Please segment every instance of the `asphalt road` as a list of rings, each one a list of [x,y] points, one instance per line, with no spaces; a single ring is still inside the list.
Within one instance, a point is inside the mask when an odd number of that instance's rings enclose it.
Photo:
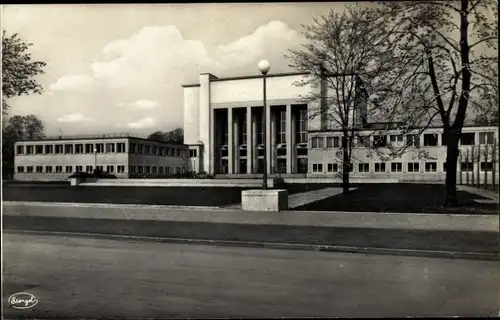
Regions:
[[[61,317],[70,318],[136,318],[155,317],[159,318],[270,317],[393,317],[416,316],[480,316],[497,315],[499,308],[500,284],[500,261],[486,261],[385,256],[245,248],[219,247],[94,239],[90,238],[21,235],[7,233],[3,237],[4,263],[4,318],[26,317],[49,318]],[[11,294],[23,291],[34,294],[40,302],[31,309],[17,310],[7,305],[7,299]]]

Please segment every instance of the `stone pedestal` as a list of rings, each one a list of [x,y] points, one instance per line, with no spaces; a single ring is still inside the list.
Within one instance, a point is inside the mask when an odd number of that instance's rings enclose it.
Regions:
[[[264,190],[246,190],[242,191],[242,211],[258,211],[277,212],[288,209],[288,194],[287,190],[276,189],[272,189]]]

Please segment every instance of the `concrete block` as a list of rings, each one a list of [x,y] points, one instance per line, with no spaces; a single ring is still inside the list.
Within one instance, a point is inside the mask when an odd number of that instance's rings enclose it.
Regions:
[[[71,186],[77,186],[81,184],[79,183],[81,183],[83,179],[82,178],[78,178],[77,177],[73,178],[69,178]]]
[[[242,191],[242,211],[258,211],[273,212],[277,212],[288,209],[288,191],[280,189],[269,189],[265,190],[262,189],[258,190],[246,190]]]

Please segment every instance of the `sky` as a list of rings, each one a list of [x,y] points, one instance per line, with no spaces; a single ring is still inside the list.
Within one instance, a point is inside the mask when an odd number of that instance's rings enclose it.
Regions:
[[[1,20],[2,26],[9,34],[18,33],[23,40],[34,44],[30,49],[33,59],[47,62],[45,73],[36,77],[44,89],[43,94],[17,97],[10,100],[10,115],[36,114],[44,121],[47,135],[127,132],[139,135],[146,135],[158,130],[167,131],[183,125],[183,97],[182,84],[198,82],[200,72],[209,72],[221,77],[259,75],[257,63],[264,58],[271,63],[271,72],[292,72],[285,57],[287,50],[297,48],[304,42],[302,26],[312,23],[314,18],[328,13],[329,9],[342,10],[346,3],[334,2],[313,3],[219,4],[146,4],[3,5]]]

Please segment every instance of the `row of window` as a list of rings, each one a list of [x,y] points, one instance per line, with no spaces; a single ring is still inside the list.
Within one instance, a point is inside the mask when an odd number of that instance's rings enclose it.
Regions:
[[[420,139],[419,135],[413,134],[409,134],[405,135],[388,135],[362,136],[357,136],[357,144],[361,147],[387,147],[389,144],[396,147],[409,146],[420,146]],[[326,148],[337,148],[341,147],[341,137],[311,137],[311,148],[325,148],[325,139],[326,141]],[[479,145],[489,145],[494,143],[494,132],[479,132]],[[438,146],[438,134],[423,134],[423,146]],[[460,145],[475,145],[475,133],[462,133],[460,141]],[[446,146],[446,140],[442,133],[441,145]]]
[[[55,166],[49,165],[44,166],[17,166],[17,173],[65,173],[84,172],[91,173],[95,170],[92,165],[85,166],[85,171],[83,171],[84,166],[79,165],[75,166],[69,165],[63,166],[59,165]],[[181,167],[160,166],[140,165],[129,165],[129,172],[133,174],[135,173],[156,174],[173,174],[181,172]],[[97,165],[95,168],[110,173],[125,173],[125,165]]]
[[[126,153],[126,143],[88,143],[86,144],[72,144],[22,145],[17,145],[16,152],[17,155],[48,154],[82,154],[105,153]],[[178,157],[185,157],[187,153],[185,149],[170,147],[165,147],[152,145],[131,143],[130,146],[130,153],[135,154],[141,154]]]
[[[358,163],[357,172],[362,173],[369,173],[372,165],[374,173],[383,173],[387,172],[386,163]],[[323,163],[312,163],[312,173],[324,173],[325,168],[327,173],[334,173],[339,172],[340,168],[339,164],[335,163],[328,163],[324,169]],[[411,162],[407,164],[407,173],[414,173],[421,172],[421,167],[419,162]],[[472,172],[474,167],[472,162],[462,162],[457,170],[464,172]],[[437,162],[426,162],[423,167],[425,172],[437,172]],[[403,172],[403,163],[399,162],[392,162],[390,165],[390,172]],[[480,171],[492,171],[493,167],[493,162],[480,162]],[[446,172],[446,161],[443,165],[443,171]],[[351,166],[349,171],[354,173],[354,166]]]

